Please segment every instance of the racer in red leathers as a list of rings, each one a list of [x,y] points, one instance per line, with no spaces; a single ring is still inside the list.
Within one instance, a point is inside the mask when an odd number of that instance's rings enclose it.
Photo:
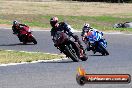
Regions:
[[[16,20],[14,20],[13,22],[12,31],[13,29],[13,34],[17,35],[21,43],[22,41],[22,37],[21,39],[22,35],[21,37],[22,33],[23,33],[27,31],[30,31],[29,26],[25,25],[26,24],[21,24]]]

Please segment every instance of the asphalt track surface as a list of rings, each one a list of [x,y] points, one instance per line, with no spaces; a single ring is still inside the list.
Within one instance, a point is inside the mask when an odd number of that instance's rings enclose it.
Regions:
[[[82,61],[77,63],[70,60],[65,60],[53,62],[45,62],[19,65],[0,67],[0,88],[132,88],[132,83],[126,84],[87,84],[83,86],[78,85],[76,81],[77,68],[80,66],[84,68],[88,74],[128,74],[132,75],[132,35],[120,34],[106,34],[103,36],[107,39],[108,43],[108,50],[110,54],[109,56],[102,56],[98,53],[94,55],[93,54],[92,52],[87,52],[89,58],[86,62],[82,62]],[[35,45],[30,44],[28,45],[24,45],[20,44],[16,36],[12,34],[12,30],[0,29],[0,49],[18,50],[25,51],[39,52],[54,53],[59,53],[59,52],[53,45],[52,40],[51,42],[50,32],[38,31],[34,31],[33,33],[39,44]],[[79,33],[75,33],[79,35],[81,34]]]

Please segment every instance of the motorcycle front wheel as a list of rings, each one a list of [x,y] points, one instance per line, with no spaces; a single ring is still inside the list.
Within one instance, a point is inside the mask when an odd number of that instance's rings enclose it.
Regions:
[[[109,55],[109,52],[105,49],[107,48],[104,48],[100,43],[99,46],[102,52],[101,53],[103,56],[108,55]]]
[[[38,44],[37,43],[36,39],[32,36],[32,41],[34,44]]]
[[[75,50],[70,46],[65,46],[65,51],[67,54],[67,56],[71,58],[74,62],[78,62],[79,61],[79,57],[77,55]]]

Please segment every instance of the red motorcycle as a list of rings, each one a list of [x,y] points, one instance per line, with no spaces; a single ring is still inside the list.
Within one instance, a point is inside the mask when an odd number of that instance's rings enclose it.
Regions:
[[[68,57],[72,59],[74,62],[78,62],[79,60],[86,61],[88,58],[86,55],[84,50],[80,49],[79,44],[70,38],[66,33],[59,31],[58,31],[54,37],[53,41],[56,47]]]
[[[33,35],[31,30],[30,30],[28,26],[26,26],[22,27],[22,29],[20,31],[20,33],[18,37],[19,37],[21,43],[22,41],[24,45],[25,44],[33,42],[35,44],[37,44],[37,42]]]

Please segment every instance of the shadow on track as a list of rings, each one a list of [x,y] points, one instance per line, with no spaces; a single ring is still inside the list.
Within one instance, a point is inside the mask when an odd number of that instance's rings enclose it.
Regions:
[[[44,62],[38,62],[41,63],[75,63],[72,61],[65,61],[61,60],[63,61],[56,61]]]
[[[80,63],[84,61],[75,62],[69,59],[67,60],[63,60],[55,61],[43,62],[38,62],[41,63]]]
[[[87,55],[90,56],[103,56],[101,55]]]
[[[1,44],[0,46],[11,46],[24,45],[35,45],[33,44],[26,44],[20,43],[16,43],[14,44]]]

